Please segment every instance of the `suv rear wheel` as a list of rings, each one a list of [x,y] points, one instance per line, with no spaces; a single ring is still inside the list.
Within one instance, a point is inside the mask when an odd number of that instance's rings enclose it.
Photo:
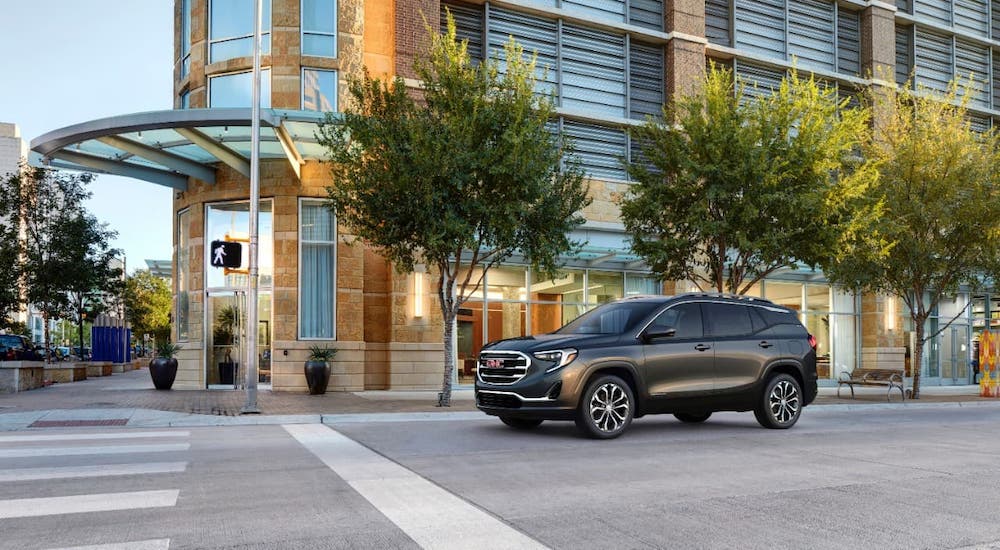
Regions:
[[[710,412],[705,412],[703,413],[674,413],[674,416],[679,420],[686,423],[700,423],[705,421],[713,414]]]
[[[763,427],[771,429],[786,429],[792,427],[797,421],[801,413],[802,405],[802,393],[801,388],[797,380],[788,374],[781,373],[771,377],[767,383],[754,412],[756,418]]]
[[[539,426],[544,421],[535,419],[529,419],[501,416],[500,419],[505,425],[520,430],[526,430],[533,429]]]
[[[578,428],[590,437],[601,439],[611,439],[619,436],[628,428],[634,416],[635,402],[633,393],[629,385],[617,375],[602,375],[591,381],[583,395],[577,410],[576,424]]]

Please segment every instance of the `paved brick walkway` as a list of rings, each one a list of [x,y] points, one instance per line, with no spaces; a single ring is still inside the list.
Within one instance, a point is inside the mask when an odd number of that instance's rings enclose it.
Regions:
[[[158,391],[153,388],[147,369],[77,382],[60,384],[11,395],[0,395],[0,414],[55,409],[112,409],[117,408],[146,409],[206,415],[237,416],[244,403],[245,395],[242,391],[211,390],[193,391]],[[257,402],[264,415],[338,414],[416,412],[471,411],[475,408],[470,390],[457,390],[450,408],[443,409],[436,406],[436,392],[330,392],[319,396],[261,390]],[[953,402],[1000,401],[996,399],[978,397],[974,386],[955,388],[924,388],[919,402]],[[822,388],[816,404],[851,404],[856,405],[886,403],[885,390],[880,388],[858,388],[856,399],[835,397],[835,388]],[[897,392],[892,397],[892,403],[899,403],[899,396]],[[849,396],[849,390],[841,393]]]

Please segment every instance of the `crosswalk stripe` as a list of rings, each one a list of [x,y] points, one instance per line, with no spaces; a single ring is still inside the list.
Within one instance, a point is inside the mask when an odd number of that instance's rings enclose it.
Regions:
[[[6,500],[0,502],[0,519],[32,517],[78,513],[123,510],[175,506],[180,490],[160,490],[153,491],[76,495],[72,496]]]
[[[170,539],[150,539],[152,540],[137,541],[99,545],[95,545],[68,547],[53,549],[51,550],[169,550]]]
[[[187,462],[162,462],[158,463],[120,464],[93,465],[41,468],[27,468],[4,470],[0,470],[0,482],[9,482],[60,479],[154,474],[184,472],[187,466]]]
[[[118,446],[90,446],[68,447],[35,447],[8,449],[0,449],[0,458],[40,457],[61,456],[118,454],[187,451],[190,447],[189,443],[171,444],[128,445]]]
[[[546,547],[491,515],[396,463],[391,461],[324,425],[283,425],[288,432],[419,545],[426,549],[542,549]],[[454,518],[462,518],[458,525]]]
[[[0,445],[7,443],[40,442],[47,441],[99,440],[154,438],[177,437],[190,437],[190,431],[154,431],[152,432],[97,433],[46,434],[42,435],[22,435],[0,436]]]

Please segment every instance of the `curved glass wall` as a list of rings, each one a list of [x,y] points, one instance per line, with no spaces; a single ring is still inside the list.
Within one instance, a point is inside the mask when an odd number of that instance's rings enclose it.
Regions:
[[[210,0],[209,37],[209,63],[213,63],[239,57],[253,56],[254,10],[256,4],[256,0]],[[271,0],[263,0],[262,38],[261,51],[264,55],[270,53]]]

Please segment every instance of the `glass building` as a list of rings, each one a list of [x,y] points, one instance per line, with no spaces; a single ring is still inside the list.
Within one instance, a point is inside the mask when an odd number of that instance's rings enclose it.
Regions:
[[[443,346],[441,321],[433,289],[434,273],[397,274],[385,260],[358,243],[325,206],[326,187],[334,185],[314,135],[326,112],[336,112],[346,99],[346,80],[367,70],[375,76],[400,76],[416,87],[413,60],[424,42],[424,20],[437,24],[450,11],[473,58],[499,55],[510,36],[538,57],[539,93],[552,93],[558,103],[554,126],[575,140],[580,161],[589,178],[593,201],[573,239],[586,243],[555,278],[533,272],[516,258],[486,274],[484,287],[463,307],[458,322],[456,383],[471,384],[475,375],[475,355],[488,340],[547,332],[600,303],[630,295],[690,292],[687,281],[659,281],[630,249],[614,198],[631,185],[621,163],[638,151],[626,129],[660,113],[664,102],[695,87],[710,59],[758,85],[747,93],[767,93],[793,64],[818,76],[849,98],[866,85],[921,85],[940,90],[952,77],[974,75],[977,89],[972,106],[973,122],[986,129],[1000,113],[1000,9],[986,0],[899,0],[895,3],[861,0],[508,0],[501,1],[264,0],[263,35],[259,326],[244,327],[246,268],[211,268],[208,248],[212,241],[247,242],[253,0],[175,0],[174,109],[91,121],[51,132],[33,141],[31,148],[51,166],[119,174],[174,188],[174,340],[182,345],[176,388],[227,388],[239,382],[242,345],[249,336],[258,338],[260,383],[276,391],[305,391],[302,365],[312,344],[337,346],[331,389],[433,389],[440,385]],[[820,271],[785,269],[750,291],[796,310],[819,343],[819,372],[825,383],[888,350],[912,349],[912,331],[899,301],[879,296],[856,296],[829,285]],[[958,320],[929,344],[924,371],[926,384],[969,384],[977,332],[993,324],[996,296],[963,294],[942,307],[930,324]]]

